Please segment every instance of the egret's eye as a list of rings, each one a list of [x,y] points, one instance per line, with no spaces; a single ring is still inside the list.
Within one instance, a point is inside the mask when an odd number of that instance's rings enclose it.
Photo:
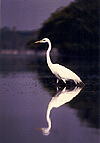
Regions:
[[[47,41],[44,39],[41,41],[44,43]]]

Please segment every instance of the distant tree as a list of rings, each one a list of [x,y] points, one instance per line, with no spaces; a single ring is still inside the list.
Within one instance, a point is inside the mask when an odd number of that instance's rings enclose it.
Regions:
[[[15,26],[13,26],[12,31],[16,31],[17,27]]]
[[[1,32],[4,31],[10,31],[11,29],[9,27],[5,26],[2,28],[1,27]]]
[[[32,38],[35,39],[37,33],[32,31],[17,31],[15,25],[12,29],[12,30],[8,27],[6,26],[0,29],[0,41],[1,39],[0,44],[0,52],[3,50],[9,50],[7,49],[11,50],[15,50],[22,51],[26,50],[27,44],[30,38],[31,40]]]
[[[52,44],[54,45],[58,44],[61,45],[59,50],[61,51],[63,45],[63,49],[64,53],[68,52],[68,50],[75,49],[77,48],[75,47],[81,48],[82,51],[82,47],[86,47],[85,51],[88,50],[90,50],[92,47],[92,50],[98,48],[99,42],[99,0],[75,0],[75,1],[70,3],[70,5],[66,7],[62,7],[56,10],[56,12],[52,13],[49,19],[46,20],[43,24],[41,30],[40,28],[40,33],[38,37],[38,39],[40,39],[44,37],[46,37],[50,38],[51,41],[52,39]],[[94,45],[95,43],[95,47]],[[77,53],[77,50],[76,51]]]

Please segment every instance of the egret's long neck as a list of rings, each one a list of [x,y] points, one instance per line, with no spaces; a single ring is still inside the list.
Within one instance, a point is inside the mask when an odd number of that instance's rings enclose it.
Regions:
[[[51,67],[49,66],[53,64],[52,63],[50,57],[51,45],[50,41],[48,41],[49,46],[47,52],[47,56],[46,54],[47,58],[47,63],[49,67]]]
[[[48,124],[48,128],[47,128],[49,132],[51,128],[51,121],[50,116],[50,112],[52,108],[53,107],[48,106],[46,117]]]

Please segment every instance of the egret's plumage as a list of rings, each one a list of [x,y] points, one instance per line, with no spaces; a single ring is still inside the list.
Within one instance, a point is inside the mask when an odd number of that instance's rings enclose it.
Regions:
[[[65,104],[66,103],[70,102],[73,98],[77,96],[82,89],[81,87],[74,86],[76,87],[72,90],[68,89],[66,89],[66,86],[62,91],[58,91],[54,97],[53,96],[50,102],[49,102],[46,114],[46,118],[48,126],[49,127],[43,128],[38,128],[36,129],[42,130],[44,136],[45,135],[49,135],[50,133],[51,128],[52,124],[50,116],[51,111],[53,108],[57,108]]]
[[[52,72],[57,78],[57,84],[59,80],[63,80],[63,81],[65,84],[67,80],[73,80],[76,84],[82,82],[80,78],[73,72],[69,69],[63,66],[58,64],[54,64],[51,62],[50,55],[49,56],[51,49],[51,43],[49,39],[47,38],[45,38],[41,40],[34,43],[46,43],[47,42],[49,46],[47,52],[46,57],[47,55],[47,63],[49,67]]]

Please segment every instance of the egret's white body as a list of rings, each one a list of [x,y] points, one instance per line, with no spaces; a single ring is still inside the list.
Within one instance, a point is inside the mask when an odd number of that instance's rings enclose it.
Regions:
[[[51,49],[51,43],[49,39],[47,38],[45,38],[41,40],[34,43],[46,43],[47,42],[49,46],[47,52],[46,57],[47,55],[47,63],[49,67],[52,72],[57,78],[57,84],[59,80],[63,80],[63,81],[65,84],[67,80],[73,80],[76,84],[82,82],[80,78],[73,72],[69,69],[63,66],[58,64],[54,64],[51,62],[50,55],[49,56]]]
[[[48,127],[46,128],[40,128],[40,131],[41,129],[44,135],[49,135],[51,127],[51,124],[50,113],[53,108],[57,108],[63,105],[68,102],[70,102],[73,98],[77,96],[82,89],[81,87],[77,87],[77,86],[72,90],[71,91],[66,89],[66,87],[61,91],[57,92],[57,94],[53,97],[52,98],[48,105],[47,111],[46,114],[46,118],[48,125]]]

